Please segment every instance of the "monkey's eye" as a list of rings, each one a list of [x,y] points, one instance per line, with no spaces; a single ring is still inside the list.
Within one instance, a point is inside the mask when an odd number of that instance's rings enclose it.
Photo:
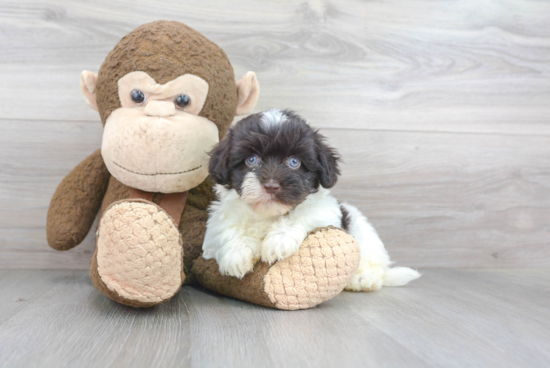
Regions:
[[[178,107],[182,109],[186,107],[190,104],[190,97],[186,95],[181,95],[177,97],[176,96],[175,103]]]
[[[300,167],[301,163],[299,159],[294,157],[290,157],[287,163],[288,166],[293,169],[296,169]]]
[[[259,162],[259,160],[257,156],[255,155],[253,156],[251,156],[246,159],[246,165],[250,167],[252,167],[256,166]]]
[[[138,105],[142,104],[145,100],[145,96],[144,93],[138,90],[133,90],[131,93],[131,97],[134,103],[138,104]]]

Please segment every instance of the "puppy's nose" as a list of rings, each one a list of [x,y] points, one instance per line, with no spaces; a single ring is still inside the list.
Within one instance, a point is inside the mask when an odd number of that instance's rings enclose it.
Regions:
[[[278,183],[273,180],[269,180],[268,182],[264,183],[263,188],[264,186],[265,191],[271,194],[274,194],[280,190],[280,186],[279,183]]]
[[[165,117],[171,116],[175,114],[175,106],[173,102],[169,101],[151,101],[147,103],[144,111],[146,115],[150,116]]]

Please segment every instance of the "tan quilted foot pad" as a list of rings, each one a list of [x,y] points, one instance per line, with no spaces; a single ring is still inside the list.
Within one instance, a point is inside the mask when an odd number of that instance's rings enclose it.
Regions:
[[[332,228],[322,228],[307,237],[297,254],[285,260],[275,263],[264,277],[265,291],[269,298],[276,308],[290,310],[311,308],[323,302],[332,298],[341,292],[353,276],[358,267],[360,259],[360,249],[354,238],[340,229]]]
[[[178,230],[172,219],[159,207],[153,203],[141,201],[123,201],[114,204],[104,213],[99,226],[97,241],[97,255],[98,273],[101,280],[109,289],[125,299],[139,303],[156,304],[171,298],[178,292],[183,282],[183,252],[182,241]]]

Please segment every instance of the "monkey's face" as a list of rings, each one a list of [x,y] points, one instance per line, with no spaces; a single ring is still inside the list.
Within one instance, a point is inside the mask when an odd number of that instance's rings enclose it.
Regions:
[[[123,184],[143,191],[169,193],[186,191],[202,183],[208,175],[209,152],[224,134],[235,115],[249,114],[256,104],[259,93],[259,85],[254,73],[250,71],[236,83],[234,73],[226,54],[216,45],[199,33],[179,22],[167,21],[157,21],[139,27],[124,37],[107,56],[98,74],[87,71],[81,73],[81,89],[89,106],[99,112],[105,128],[102,146],[102,155],[109,172]]]
[[[111,174],[124,184],[146,191],[167,193],[184,191],[199,185],[208,175],[209,152],[219,140],[219,132],[217,126],[209,120],[198,115],[202,109],[208,93],[209,87],[207,82],[198,76],[187,74],[161,85],[144,72],[137,71],[127,74],[118,81],[118,90],[121,107],[112,112],[106,122],[102,145],[102,155],[106,165]]]

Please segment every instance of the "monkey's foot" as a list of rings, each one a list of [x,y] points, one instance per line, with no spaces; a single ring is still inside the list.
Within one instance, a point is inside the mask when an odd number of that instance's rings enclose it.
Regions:
[[[290,257],[272,265],[262,262],[256,264],[253,272],[246,275],[241,279],[229,276],[223,276],[219,273],[217,264],[215,259],[206,260],[200,256],[194,263],[193,272],[201,285],[218,293],[242,300],[272,308],[287,310],[292,310],[312,308],[319,304],[332,298],[341,292],[357,270],[360,259],[360,249],[353,237],[339,229],[330,227],[316,229],[305,239],[297,253]]]
[[[147,307],[161,303],[170,299],[180,290],[185,278],[183,271],[183,251],[182,240],[176,224],[164,210],[152,202],[139,199],[132,199],[113,203],[104,213],[99,223],[96,241],[96,250],[92,261],[90,273],[94,286],[104,294],[120,303],[136,307]]]

